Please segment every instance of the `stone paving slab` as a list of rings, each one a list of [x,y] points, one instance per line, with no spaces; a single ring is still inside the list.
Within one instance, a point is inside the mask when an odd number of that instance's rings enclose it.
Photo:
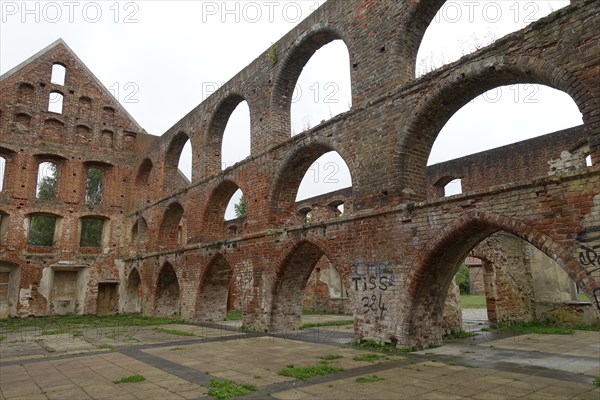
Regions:
[[[89,328],[80,330],[66,329],[61,333],[48,335],[37,329],[16,332],[4,333],[5,338],[0,344],[0,361],[5,362],[32,359],[42,357],[54,357],[58,355],[76,355],[113,350],[117,348],[129,346],[144,346],[173,341],[181,341],[216,340],[240,334],[238,332],[201,326],[182,324],[172,324],[167,326],[131,327],[118,327]],[[166,332],[165,330],[189,334],[190,336]]]
[[[289,333],[282,337],[266,336],[250,336],[231,330],[181,324],[172,324],[161,328],[190,333],[195,336],[184,336],[147,329],[140,341],[107,348],[100,352],[68,355],[68,351],[77,351],[75,341],[61,344],[60,339],[50,343],[25,342],[4,343],[0,347],[0,400],[28,399],[209,399],[207,385],[213,379],[229,379],[241,384],[254,384],[258,390],[244,398],[251,399],[503,399],[600,399],[600,389],[591,383],[600,374],[600,337],[598,332],[578,332],[574,335],[523,335],[492,340],[488,338],[473,340],[468,339],[452,341],[442,347],[414,353],[390,356],[384,355],[376,362],[358,361],[353,358],[370,352],[337,344],[325,330],[318,332]],[[303,381],[278,375],[279,370],[289,365],[309,366],[320,362],[341,367],[344,371]],[[114,384],[115,380],[131,374],[141,374],[147,379],[143,382]],[[358,383],[357,377],[373,375],[384,378],[378,382]],[[20,344],[28,356],[16,356]],[[56,346],[55,353],[47,350],[50,345]],[[33,343],[43,348],[37,354]],[[338,355],[329,360],[320,357]]]

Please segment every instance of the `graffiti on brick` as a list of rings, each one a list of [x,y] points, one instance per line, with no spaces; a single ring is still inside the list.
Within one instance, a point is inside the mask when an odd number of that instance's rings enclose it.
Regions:
[[[380,320],[384,320],[384,314],[387,309],[385,303],[383,293],[387,291],[394,284],[395,276],[392,270],[390,262],[376,263],[373,264],[357,261],[354,266],[352,279],[355,291],[362,291],[371,292],[361,297],[361,300],[364,314],[373,313]]]
[[[353,281],[355,290],[373,290],[378,289],[386,292],[390,286],[392,286],[395,280],[395,276],[393,273],[390,262],[371,264],[365,263],[361,261],[356,261],[354,268],[354,273],[351,280]]]
[[[365,296],[361,299],[363,307],[364,314],[368,314],[368,313],[372,312],[376,315],[379,314],[378,316],[380,320],[384,320],[384,312],[387,310],[385,304],[382,299],[382,295],[381,293],[378,295],[374,294],[370,296]]]
[[[600,227],[592,227],[582,230],[577,236],[577,240],[580,244],[579,257],[579,261],[586,270],[589,275],[597,271],[600,271]]]

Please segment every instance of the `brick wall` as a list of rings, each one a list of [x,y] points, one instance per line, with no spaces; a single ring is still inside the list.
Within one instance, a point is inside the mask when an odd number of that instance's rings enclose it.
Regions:
[[[0,199],[1,211],[18,224],[10,225],[0,257],[21,267],[21,281],[27,313],[44,314],[49,308],[37,287],[45,269],[55,270],[62,260],[72,262],[69,268],[83,268],[87,284],[83,312],[95,312],[97,281],[119,279],[121,296],[128,296],[127,281],[134,267],[140,275],[141,310],[146,314],[180,312],[186,318],[197,320],[215,319],[223,313],[224,285],[220,257],[226,260],[244,310],[244,324],[259,330],[297,329],[306,285],[317,262],[325,255],[339,272],[355,315],[355,335],[420,346],[441,341],[443,304],[458,265],[477,244],[499,230],[523,239],[554,259],[599,307],[599,275],[592,269],[589,249],[598,244],[595,233],[600,225],[600,120],[597,41],[600,28],[600,4],[590,0],[579,1],[452,64],[413,80],[416,51],[424,32],[443,1],[397,1],[331,0],[274,44],[279,58],[274,63],[267,51],[153,142],[62,44],[55,45],[0,81],[3,95],[0,105],[1,152],[8,157],[8,187]],[[426,161],[437,134],[453,114],[474,97],[494,87],[518,83],[544,84],[568,93],[583,113],[583,128],[559,134],[571,150],[586,145],[595,166],[571,168],[565,162],[550,176],[544,153],[530,159],[535,166],[507,181],[504,174],[488,172],[485,179],[459,165],[447,164],[473,181],[463,195],[450,198],[432,197]],[[345,41],[351,55],[353,109],[291,138],[289,123],[290,93],[303,66],[319,47],[339,37]],[[299,219],[295,198],[300,181],[313,161],[333,149],[343,157],[352,174],[353,187],[345,200],[350,206],[341,217],[333,209],[337,204],[316,205],[314,220]],[[251,115],[251,156],[225,171],[220,171],[220,152],[225,120],[242,98],[248,102]],[[59,215],[61,224],[57,245],[49,249],[29,249],[22,223],[32,211]],[[41,205],[34,200],[36,161],[49,154],[59,161],[59,199],[52,205]],[[105,203],[91,210],[83,202],[83,165],[100,161],[107,163],[108,184]],[[109,221],[105,248],[88,254],[78,247],[78,219],[93,214]],[[238,187],[245,193],[249,211],[239,234],[223,228],[223,213],[230,196]],[[193,160],[192,182],[188,184],[173,169],[185,138],[192,140]],[[65,94],[65,108],[61,116],[44,111],[50,90],[60,90]],[[67,67],[65,90],[48,82],[49,69],[59,58]],[[81,137],[90,136],[100,149],[98,155],[87,156]],[[489,156],[478,161],[489,170],[499,165]],[[148,239],[140,246],[140,224],[147,226]],[[524,149],[506,150],[506,154],[533,154],[526,144]],[[558,154],[546,143],[549,156]]]

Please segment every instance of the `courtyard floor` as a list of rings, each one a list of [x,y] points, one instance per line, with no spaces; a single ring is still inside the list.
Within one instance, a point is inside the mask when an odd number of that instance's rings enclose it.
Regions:
[[[600,389],[593,382],[600,374],[600,333],[579,331],[572,335],[496,335],[482,331],[475,337],[450,341],[441,347],[413,353],[360,357],[371,352],[347,346],[352,337],[352,326],[312,328],[277,336],[259,336],[240,332],[232,322],[222,326],[201,326],[181,324],[162,325],[158,327],[85,329],[76,333],[45,334],[30,327],[19,332],[3,333],[4,339],[0,344],[0,399],[210,399],[207,386],[211,380],[224,379],[255,386],[257,390],[240,399],[481,399],[600,399]],[[280,370],[289,366],[302,367],[320,363],[340,368],[344,371],[302,380],[278,375]],[[118,379],[135,374],[143,375],[145,381],[115,384]],[[345,317],[329,316],[308,316],[304,322],[318,322]],[[369,377],[366,382],[356,381],[362,377]]]

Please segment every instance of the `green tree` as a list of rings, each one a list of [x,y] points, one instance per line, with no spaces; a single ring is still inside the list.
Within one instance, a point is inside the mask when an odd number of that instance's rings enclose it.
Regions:
[[[38,172],[38,177],[37,198],[44,201],[52,201],[56,198],[57,175],[57,168],[56,164],[49,162],[45,162],[40,164]]]
[[[455,276],[456,282],[459,287],[461,294],[470,294],[470,284],[469,271],[467,266],[463,263],[459,268],[459,269]]]
[[[246,200],[244,195],[242,195],[238,203],[234,205],[234,209],[236,217],[237,218],[245,218],[247,215],[247,207]]]
[[[81,226],[80,247],[101,247],[102,240],[103,220],[96,218],[83,218],[81,221]]]
[[[103,174],[102,170],[95,168],[90,168],[88,171],[86,186],[86,203],[92,205],[96,205],[100,204],[102,199],[103,183]]]
[[[36,246],[44,246],[49,247],[53,245],[56,217],[44,215],[35,215],[30,218],[29,240],[28,241],[29,245]]]

